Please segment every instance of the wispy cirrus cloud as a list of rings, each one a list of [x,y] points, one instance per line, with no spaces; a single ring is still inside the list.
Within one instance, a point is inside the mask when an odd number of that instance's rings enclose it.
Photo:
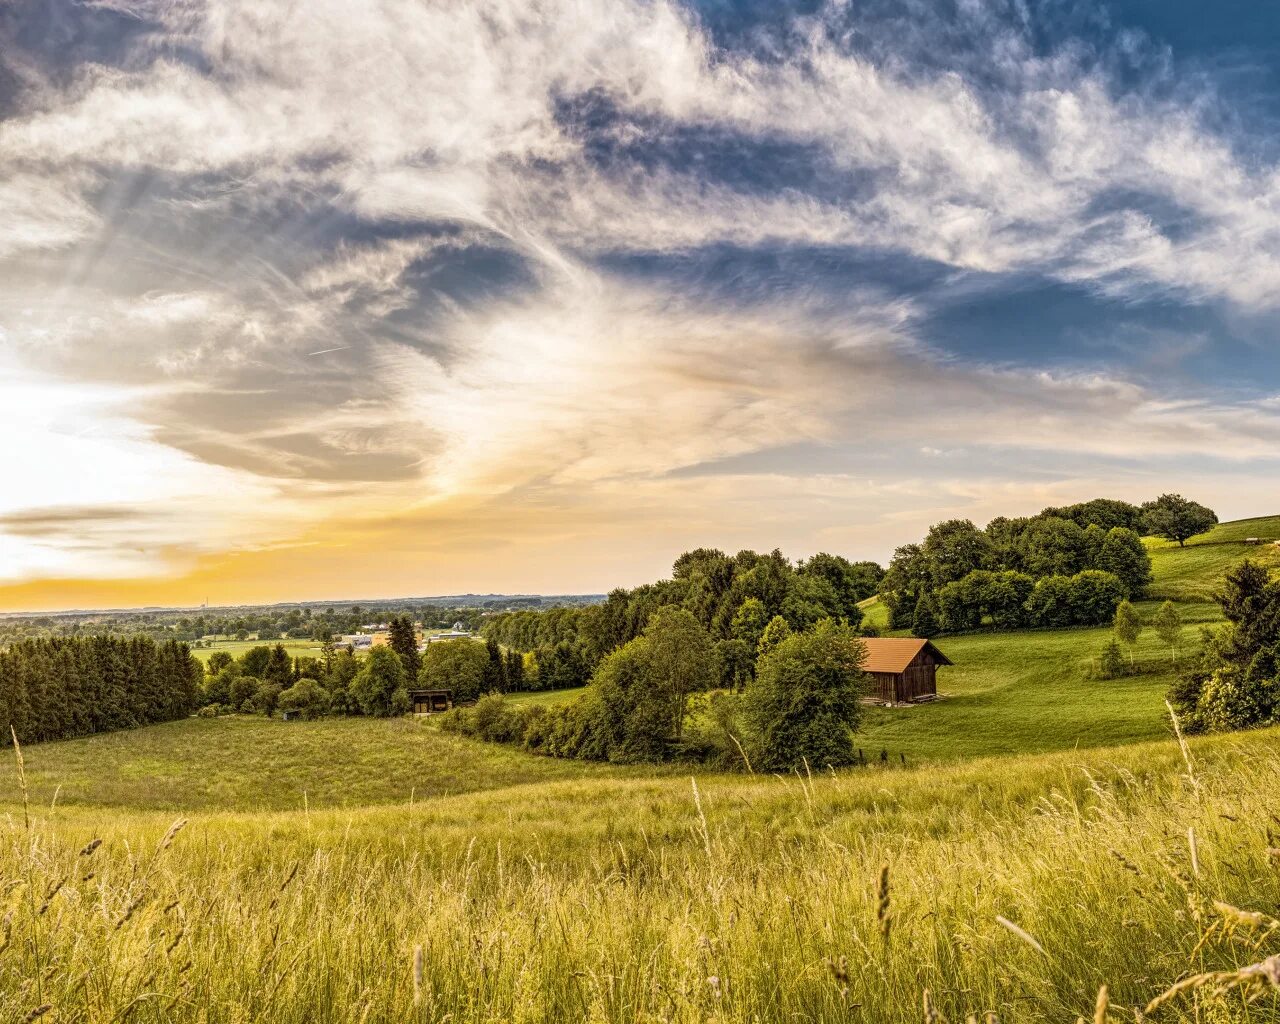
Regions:
[[[1069,369],[1048,359],[1029,309],[1025,352],[997,359],[965,357],[922,330],[930,309],[969,288],[998,289],[1003,278],[1033,276],[1119,304],[1172,303],[1267,321],[1280,301],[1280,166],[1240,136],[1208,78],[1184,76],[1166,52],[1132,32],[1103,44],[1054,34],[1053,11],[1017,5],[965,5],[950,21],[832,4],[726,40],[690,7],[675,2],[431,3],[379,0],[354,15],[348,3],[317,0],[302,18],[288,5],[244,0],[114,0],[64,14],[85,22],[64,65],[53,49],[24,52],[11,14],[0,30],[11,51],[0,134],[0,346],[25,371],[115,397],[98,408],[121,460],[135,443],[186,467],[174,522],[218,507],[218,544],[285,538],[322,520],[374,524],[392,507],[425,524],[467,514],[506,524],[526,505],[617,510],[615,489],[682,497],[690,509],[717,495],[730,518],[755,520],[726,494],[725,465],[749,467],[791,447],[787,505],[814,537],[818,525],[800,509],[809,479],[873,482],[886,501],[920,501],[908,463],[924,448],[968,453],[970,478],[991,484],[993,465],[1026,496],[1065,454],[1096,456],[1118,482],[1123,458],[1268,460],[1278,419],[1264,373],[1246,393],[1171,378],[1181,361],[1214,350],[1201,331],[1192,346],[1162,333],[1162,361],[1120,360],[1115,346]],[[55,486],[11,513],[10,539],[68,503]],[[130,560],[131,571],[174,572],[183,558],[168,547]],[[838,269],[853,255],[893,276]],[[844,470],[828,473],[822,453],[842,452]],[[85,572],[117,571],[116,562],[84,560]],[[114,508],[147,493],[107,493]],[[256,498],[228,509],[227,488]],[[958,477],[949,492],[973,501]]]

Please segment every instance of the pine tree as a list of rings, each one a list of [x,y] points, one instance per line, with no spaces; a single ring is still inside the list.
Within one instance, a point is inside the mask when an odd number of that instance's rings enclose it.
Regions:
[[[397,615],[390,620],[388,644],[399,657],[408,679],[416,679],[421,667],[421,657],[418,650],[416,631],[413,619],[407,615]]]
[[[936,602],[931,591],[924,591],[916,603],[913,619],[912,628],[913,635],[920,638],[932,638],[940,632],[938,620],[938,611]]]

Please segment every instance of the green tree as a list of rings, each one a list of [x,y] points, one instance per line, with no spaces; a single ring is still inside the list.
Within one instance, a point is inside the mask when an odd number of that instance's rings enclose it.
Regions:
[[[755,659],[753,650],[744,640],[733,638],[718,642],[715,646],[718,686],[735,693],[748,684],[754,672]]]
[[[484,692],[485,673],[489,664],[489,655],[485,644],[468,639],[429,642],[424,653],[418,679],[419,684],[425,688],[453,690],[456,701],[466,701],[476,699]]]
[[[1117,606],[1114,617],[1113,626],[1116,637],[1128,647],[1130,665],[1134,665],[1134,657],[1135,647],[1144,628],[1144,622],[1141,616],[1129,600],[1125,599]]]
[[[501,648],[495,640],[489,638],[485,643],[487,659],[482,685],[486,693],[505,693],[508,689],[506,666],[506,662]]]
[[[229,652],[225,651],[215,651],[209,658],[205,665],[206,673],[210,676],[215,676],[224,670],[230,667],[234,664],[235,660]]]
[[[1136,532],[1117,526],[1107,533],[1097,557],[1092,567],[1112,574],[1119,578],[1129,598],[1136,599],[1141,597],[1152,580],[1151,558]]]
[[[328,691],[312,678],[305,677],[298,680],[294,685],[280,693],[277,703],[278,708],[282,711],[299,711],[303,717],[310,719],[321,717],[328,711],[330,700]]]
[[[258,645],[244,652],[238,659],[242,675],[263,678],[269,661],[271,657],[271,648],[267,645]]]
[[[398,655],[409,679],[416,678],[421,666],[420,655],[418,649],[416,628],[413,619],[408,615],[395,615],[389,622],[388,646]]]
[[[1122,652],[1119,644],[1113,635],[1099,658],[1099,676],[1104,679],[1113,679],[1124,675],[1126,668]]]
[[[648,641],[647,672],[650,687],[663,694],[672,716],[670,733],[677,738],[682,734],[688,695],[711,688],[715,679],[715,657],[710,635],[693,614],[684,609],[669,606],[659,609],[650,620],[642,635]]]
[[[371,649],[351,683],[350,692],[356,703],[364,714],[379,717],[387,717],[393,714],[397,707],[407,703],[405,671],[399,657],[389,646],[379,646]]]
[[[271,648],[267,662],[263,672],[264,681],[273,684],[283,690],[292,685],[294,678],[293,663],[288,653],[282,644],[277,644]]]
[[[771,619],[767,624],[760,637],[757,647],[757,658],[763,657],[776,647],[783,640],[790,636],[792,631],[785,618],[779,615]]]
[[[1166,600],[1152,620],[1152,625],[1157,635],[1170,649],[1173,662],[1177,665],[1178,649],[1183,623],[1181,615],[1172,601]]]
[[[769,621],[764,604],[757,598],[751,597],[744,600],[739,606],[732,620],[731,631],[734,638],[744,641],[754,652],[757,648],[762,634]]]
[[[752,763],[758,770],[785,771],[805,765],[818,769],[852,763],[855,757],[852,735],[860,721],[866,676],[860,669],[867,650],[852,628],[826,619],[807,633],[792,634],[781,640],[760,659],[755,680],[748,687],[742,698],[742,715],[748,734]]]
[[[990,567],[993,563],[994,547],[989,537],[969,520],[951,520],[933,525],[920,548],[927,564],[932,586],[936,588],[963,578],[973,571]]]
[[[1187,539],[1205,532],[1218,523],[1218,517],[1211,509],[1176,494],[1165,494],[1141,506],[1143,527],[1149,534],[1177,542],[1181,548]]]
[[[925,591],[917,601],[913,617],[912,632],[914,636],[922,638],[931,638],[938,635],[940,631],[938,610],[936,601],[931,591]]]

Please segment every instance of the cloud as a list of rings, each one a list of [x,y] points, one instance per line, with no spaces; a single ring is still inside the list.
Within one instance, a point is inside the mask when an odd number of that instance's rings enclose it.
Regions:
[[[23,59],[19,98],[0,126],[0,353],[68,409],[73,394],[93,394],[70,432],[58,417],[27,415],[24,438],[47,457],[121,468],[127,483],[96,473],[79,495],[46,470],[32,498],[0,512],[18,575],[88,565],[87,573],[176,571],[217,548],[258,547],[335,522],[329,540],[384,530],[411,548],[412,530],[379,524],[393,508],[421,528],[503,544],[540,515],[549,538],[641,521],[673,541],[679,514],[744,538],[767,505],[774,530],[791,517],[811,532],[860,492],[882,528],[896,502],[924,508],[932,479],[946,478],[946,504],[983,503],[966,479],[1014,499],[1005,479],[1036,473],[1087,488],[1095,478],[1054,468],[1069,456],[1110,460],[1213,458],[1243,466],[1271,459],[1280,416],[1273,397],[1140,381],[1099,356],[1081,369],[1050,366],[1032,350],[1004,365],[956,358],[919,340],[927,294],[875,285],[852,272],[825,289],[785,267],[740,275],[742,254],[827,253],[906,262],[957,282],[1014,275],[1069,282],[1127,302],[1166,295],[1266,316],[1280,301],[1280,169],[1234,138],[1207,84],[1171,87],[1169,64],[1130,36],[1103,53],[1070,39],[1034,46],[1042,28],[1013,6],[965,5],[952,25],[890,19],[836,2],[733,47],[672,0],[488,0],[479,4],[374,0],[356,16],[341,0],[314,0],[305,13],[261,0],[114,0],[93,5],[95,17],[131,21],[127,59],[84,61],[52,74]],[[94,559],[80,562],[62,514],[157,506],[163,515],[78,520]]]

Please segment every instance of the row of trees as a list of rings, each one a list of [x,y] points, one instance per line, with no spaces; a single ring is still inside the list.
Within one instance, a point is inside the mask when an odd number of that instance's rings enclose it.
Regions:
[[[998,629],[1042,627],[1055,628],[1083,625],[1103,625],[1110,621],[1119,603],[1125,599],[1126,589],[1120,578],[1109,572],[1086,570],[1073,576],[1051,575],[1037,579],[1020,572],[978,570],[935,591],[924,591],[916,603],[911,622],[912,631],[916,636],[931,637],[947,632],[973,631],[986,626]]]
[[[1204,628],[1202,651],[1190,670],[1172,688],[1168,697],[1187,732],[1225,731],[1280,723],[1280,579],[1273,579],[1266,568],[1248,559],[1227,574],[1219,600],[1227,623],[1218,629]]]
[[[159,643],[145,637],[102,636],[23,640],[0,652],[0,723],[12,727],[20,742],[37,742],[81,736],[186,717],[196,707],[203,671],[186,644],[172,641]],[[11,741],[6,727],[3,742]]]
[[[898,547],[878,590],[889,611],[892,629],[914,629],[920,616],[921,628],[941,632],[975,629],[987,625],[1000,629],[1032,625],[1060,626],[1106,622],[1121,598],[1141,598],[1152,578],[1150,559],[1139,533],[1166,537],[1181,543],[1217,522],[1214,512],[1176,495],[1165,495],[1141,506],[1106,498],[1060,508],[1047,508],[1034,517],[993,519],[983,530],[967,520],[952,520],[934,525],[922,542]],[[1089,573],[1105,573],[1119,584],[1119,597],[1108,606],[1085,595],[1086,587],[1103,594],[1115,585]]]
[[[866,652],[855,628],[827,617],[800,631],[793,631],[779,615],[761,633],[755,670],[740,692],[708,692],[719,685],[723,671],[712,635],[689,609],[666,605],[652,614],[642,632],[602,659],[585,693],[571,703],[550,708],[539,704],[513,705],[496,695],[483,698],[474,706],[452,710],[441,723],[447,729],[495,742],[513,743],[547,755],[602,761],[660,761],[675,757],[771,771],[844,765],[854,761],[853,733],[859,723],[866,678],[859,668]]]
[[[458,701],[471,701],[485,693],[525,689],[526,659],[518,652],[503,649],[493,641],[482,643],[467,639],[430,643],[424,652],[418,652],[412,621],[406,617],[393,620],[388,644],[373,648],[366,657],[358,658],[348,648],[327,647],[324,658],[291,658],[282,644],[255,646],[236,659],[226,652],[215,652],[208,660],[199,702],[209,715],[233,712],[272,714],[278,711],[297,711],[310,718],[328,714],[389,716],[409,711],[409,688],[452,689]]]

